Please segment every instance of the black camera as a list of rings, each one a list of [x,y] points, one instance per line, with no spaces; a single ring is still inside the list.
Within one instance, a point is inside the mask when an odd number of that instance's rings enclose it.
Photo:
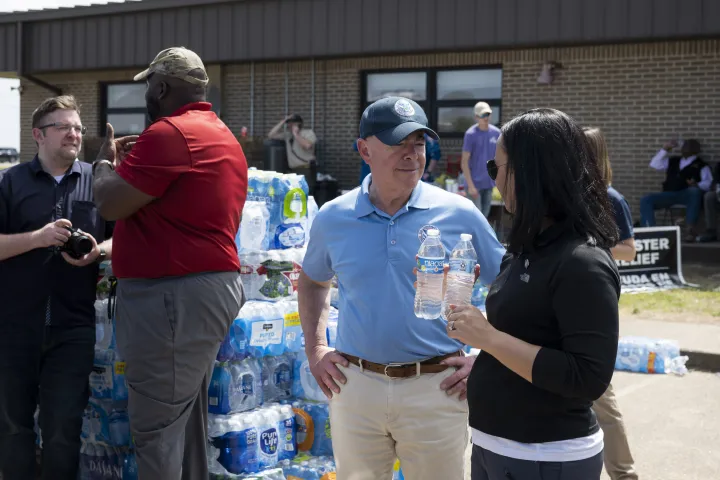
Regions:
[[[93,243],[89,236],[77,229],[66,227],[71,233],[69,238],[60,250],[67,253],[73,258],[78,259],[92,252],[93,248]]]

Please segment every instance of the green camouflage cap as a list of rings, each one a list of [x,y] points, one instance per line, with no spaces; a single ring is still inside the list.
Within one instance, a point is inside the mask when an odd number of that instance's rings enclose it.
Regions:
[[[184,47],[173,47],[161,51],[150,64],[149,68],[138,74],[134,78],[135,81],[143,80],[152,74],[157,73],[177,78],[192,84],[205,86],[208,82],[208,77],[203,63],[199,56],[194,52]],[[198,78],[189,74],[191,71],[201,69],[205,75],[205,79]]]

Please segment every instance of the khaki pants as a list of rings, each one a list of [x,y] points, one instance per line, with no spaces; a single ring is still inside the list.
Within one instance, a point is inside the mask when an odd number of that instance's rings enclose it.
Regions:
[[[399,458],[405,478],[413,480],[464,480],[465,456],[469,443],[467,402],[459,400],[457,395],[450,397],[440,389],[440,383],[454,372],[454,367],[440,373],[402,379],[391,379],[386,376],[365,371],[354,365],[347,368],[337,365],[347,377],[347,383],[341,386],[341,392],[330,401],[330,416],[332,428],[332,439],[338,480],[390,480],[395,459]]]
[[[607,471],[612,480],[637,480],[638,476],[634,469],[634,462],[627,439],[623,418],[618,406],[612,386],[611,384],[601,398],[595,401],[592,407],[596,414],[598,422],[604,433],[604,463]]]

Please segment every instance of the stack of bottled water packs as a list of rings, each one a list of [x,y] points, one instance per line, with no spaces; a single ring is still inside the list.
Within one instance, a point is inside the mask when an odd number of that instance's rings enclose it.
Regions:
[[[305,342],[299,317],[296,290],[311,226],[317,207],[312,197],[308,197],[308,186],[303,176],[250,169],[248,195],[236,240],[241,266],[241,276],[247,301],[238,314],[219,350],[209,388],[209,431],[208,462],[212,479],[250,479],[279,480],[284,478],[323,480],[334,471],[327,399],[314,380],[304,351]],[[332,307],[327,332],[329,345],[334,346],[337,333],[338,311]]]
[[[284,460],[292,460],[300,450],[315,456],[333,456],[327,399],[317,385],[310,371],[304,349],[305,344],[298,312],[297,301],[285,299],[278,302],[248,301],[240,311],[219,351],[209,389],[209,440],[211,445],[209,463],[214,465],[213,478],[246,478],[240,475],[265,474]],[[328,343],[333,347],[337,334],[337,309],[331,308],[328,330]]]
[[[90,400],[84,413],[81,433],[80,480],[137,480],[137,467],[132,449],[128,415],[127,412],[128,388],[125,376],[125,364],[116,347],[114,314],[109,307],[108,284],[112,272],[108,265],[103,279],[98,285],[98,292],[95,306],[96,314],[96,338],[94,366],[89,378],[90,392]]]
[[[685,365],[689,357],[680,355],[680,349],[677,341],[664,339],[653,339],[644,337],[626,336],[619,339],[615,366],[615,370],[627,371],[639,373],[653,373],[662,374],[673,373],[679,375],[683,375],[689,371]]]
[[[240,252],[251,250],[280,250],[303,247],[306,243],[310,224],[316,207],[309,196],[309,187],[303,175],[287,174],[250,169],[248,173],[248,191],[240,227],[236,239]]]

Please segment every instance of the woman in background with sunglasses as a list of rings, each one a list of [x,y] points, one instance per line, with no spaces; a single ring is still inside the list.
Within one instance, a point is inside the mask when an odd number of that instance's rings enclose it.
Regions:
[[[470,306],[457,307],[448,317],[448,335],[481,350],[467,383],[473,445],[472,480],[599,480],[603,464],[603,435],[590,405],[606,391],[613,374],[618,338],[618,303],[621,282],[609,249],[616,244],[618,235],[603,178],[581,127],[567,115],[554,109],[534,109],[505,123],[496,150],[496,158],[488,162],[488,171],[494,180],[513,219],[507,253],[486,300],[487,319],[478,309]]]

